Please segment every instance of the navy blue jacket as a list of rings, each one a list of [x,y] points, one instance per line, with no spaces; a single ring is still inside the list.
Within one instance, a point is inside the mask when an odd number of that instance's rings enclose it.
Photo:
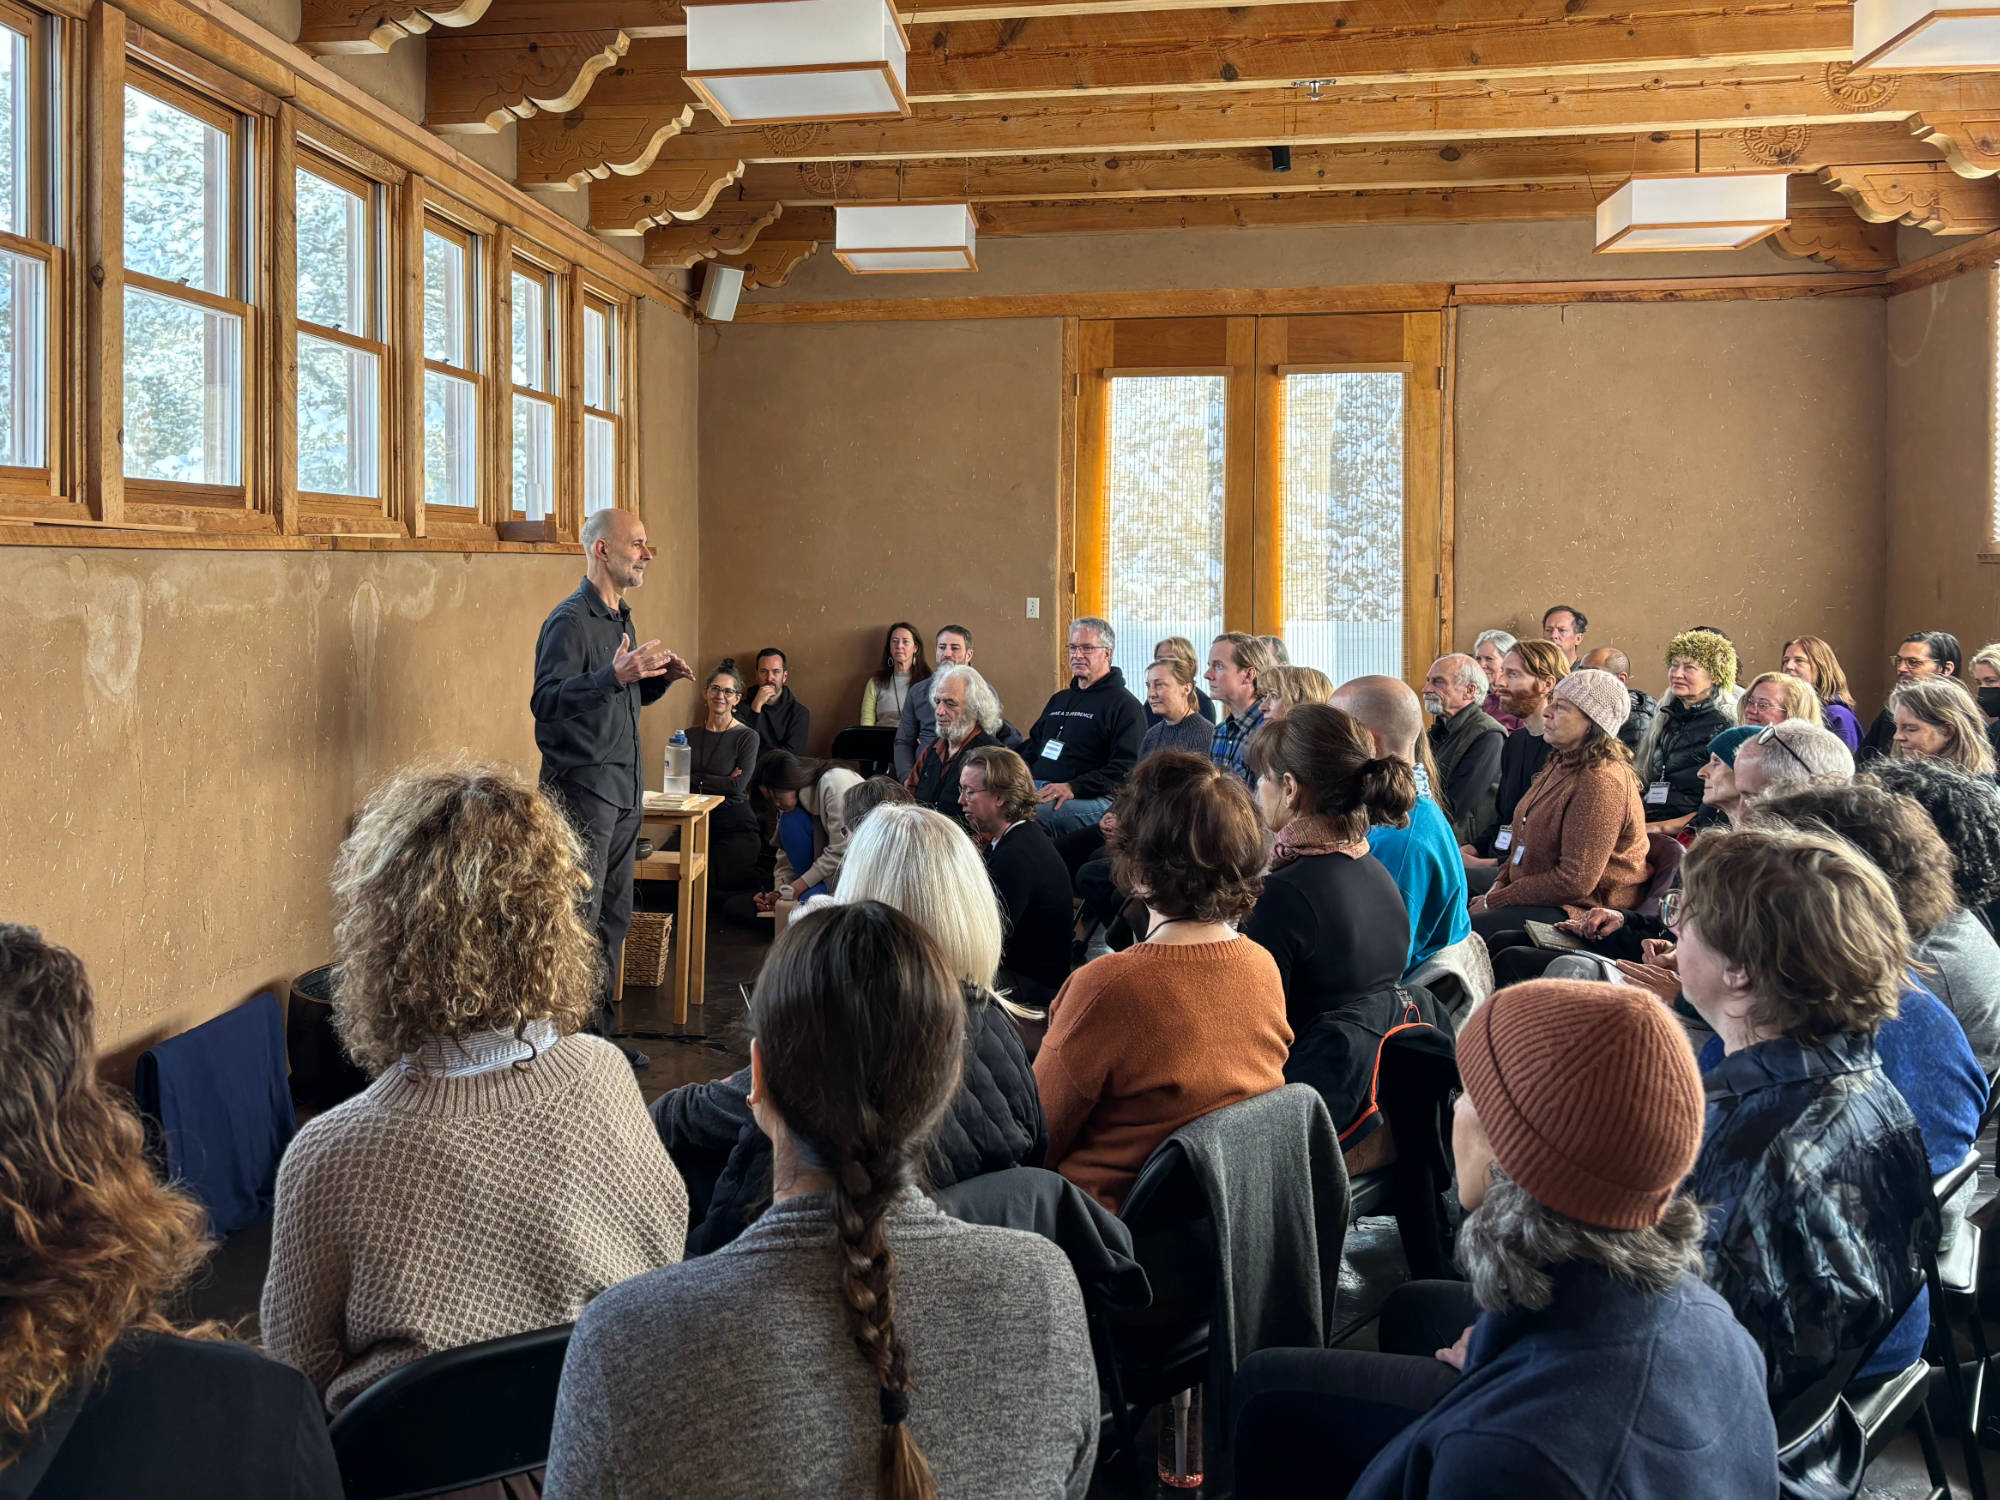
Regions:
[[[1778,1489],[1775,1431],[1765,1403],[1764,1370],[1757,1348],[1720,1297],[1691,1276],[1665,1295],[1648,1294],[1589,1264],[1554,1267],[1555,1295],[1546,1310],[1484,1313],[1474,1328],[1462,1380],[1378,1455],[1349,1492],[1351,1500],[1683,1500],[1694,1496],[1773,1497]]]

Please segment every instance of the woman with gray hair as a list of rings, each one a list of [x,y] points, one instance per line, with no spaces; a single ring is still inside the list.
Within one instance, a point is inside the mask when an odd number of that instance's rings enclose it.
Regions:
[[[1248,1357],[1233,1387],[1238,1495],[1347,1494],[1351,1499],[1510,1500],[1556,1495],[1662,1500],[1685,1495],[1769,1496],[1777,1492],[1776,1440],[1759,1349],[1723,1299],[1702,1281],[1703,1210],[1681,1187],[1701,1148],[1705,1096],[1687,1044],[1668,1010],[1634,987],[1541,980],[1504,989],[1469,1016],[1456,1045],[1463,1086],[1452,1129],[1459,1198],[1468,1211],[1457,1242],[1467,1282],[1413,1282],[1393,1293],[1381,1314],[1380,1351],[1267,1350]]]
[[[1522,725],[1522,718],[1506,710],[1499,689],[1505,656],[1518,644],[1516,637],[1504,630],[1490,629],[1479,633],[1470,654],[1488,679],[1490,689],[1481,705],[1482,711],[1499,722],[1510,735]]]
[[[963,827],[964,822],[959,800],[959,773],[966,750],[1004,744],[999,737],[1004,715],[998,696],[977,669],[964,665],[953,665],[941,669],[931,678],[931,701],[936,716],[937,738],[922,751],[906,783],[919,805],[936,810]]]

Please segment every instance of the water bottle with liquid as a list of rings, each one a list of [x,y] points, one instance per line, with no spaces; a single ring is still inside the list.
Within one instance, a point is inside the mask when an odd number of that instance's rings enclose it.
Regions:
[[[687,796],[690,791],[690,772],[691,750],[684,731],[677,731],[671,738],[665,750],[663,792],[671,796]]]

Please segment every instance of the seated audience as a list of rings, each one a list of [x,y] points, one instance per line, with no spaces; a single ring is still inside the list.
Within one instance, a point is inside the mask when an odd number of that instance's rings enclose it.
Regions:
[[[1556,686],[1567,677],[1569,668],[1559,652],[1547,641],[1523,641],[1510,648],[1502,662],[1502,698],[1520,724],[1504,743],[1493,804],[1481,804],[1478,820],[1482,832],[1472,844],[1460,846],[1473,890],[1483,890],[1496,876],[1498,866],[1511,856],[1511,825],[1521,799],[1550,758],[1544,716]]]
[[[1413,770],[1417,798],[1405,823],[1393,818],[1374,818],[1366,834],[1372,854],[1390,874],[1402,896],[1410,929],[1410,943],[1403,972],[1413,971],[1443,949],[1470,935],[1465,872],[1448,821],[1435,800],[1436,782],[1419,761],[1426,746],[1420,700],[1402,680],[1385,676],[1368,676],[1351,680],[1334,694],[1333,705],[1354,717],[1368,740],[1370,758],[1395,759]]]
[[[883,804],[914,805],[916,799],[904,784],[890,776],[880,775],[864,779],[847,793],[843,803],[843,811],[850,839],[859,831],[869,813]]]
[[[1403,759],[1376,755],[1366,730],[1344,709],[1308,704],[1253,735],[1248,755],[1258,777],[1257,804],[1265,825],[1275,836],[1269,875],[1240,931],[1271,953],[1284,990],[1286,1022],[1297,1037],[1325,1013],[1395,988],[1408,959],[1410,921],[1394,879],[1370,853],[1370,825],[1406,825],[1417,799],[1411,765]]]
[[[1202,673],[1203,663],[1191,641],[1181,636],[1172,636],[1155,643],[1153,662],[1179,662],[1185,669],[1185,678],[1176,673],[1175,680],[1195,684]],[[1192,689],[1197,712],[1213,726],[1219,716],[1213,700],[1196,684]],[[1147,709],[1147,722],[1149,730],[1163,714],[1151,703],[1150,694]]]
[[[1900,758],[1933,757],[1974,776],[1993,777],[1996,760],[1975,700],[1954,677],[1913,680],[1894,689],[1889,698],[1889,710],[1895,721],[1893,754]]]
[[[1720,1040],[1721,1057],[1705,1076],[1707,1106],[1699,1156],[1687,1188],[1709,1213],[1703,1251],[1708,1283],[1729,1302],[1763,1352],[1769,1401],[1780,1411],[1842,1362],[1884,1339],[1896,1309],[1922,1287],[1920,1251],[1938,1235],[1930,1169],[1915,1118],[1876,1055],[1875,1034],[1897,1012],[1909,962],[1906,933],[1887,879],[1843,842],[1801,833],[1746,829],[1706,833],[1690,850],[1675,925],[1685,997]],[[1801,1470],[1837,1451],[1839,1433],[1830,1427],[1799,1456]]]
[[[1967,685],[1973,690],[1979,712],[1986,725],[1989,744],[1996,758],[2000,760],[2000,641],[1984,647],[1971,658]]]
[[[1169,750],[1141,764],[1120,796],[1110,845],[1119,883],[1146,901],[1150,925],[1144,942],[1096,960],[1071,975],[1052,1005],[1048,1033],[1034,1064],[1048,1121],[1050,1164],[1115,1212],[1148,1156],[1180,1126],[1217,1108],[1279,1088],[1293,1034],[1286,1022],[1284,986],[1269,952],[1231,927],[1251,912],[1261,891],[1267,844],[1250,797],[1241,782],[1209,761]]]
[[[1733,826],[1740,822],[1744,807],[1735,772],[1736,759],[1742,745],[1762,732],[1758,726],[1746,725],[1725,730],[1710,741],[1708,761],[1698,773],[1702,786],[1701,809],[1688,827],[1697,834],[1711,827]]]
[[[858,771],[843,761],[801,759],[781,750],[764,755],[752,777],[751,803],[768,844],[775,850],[773,890],[756,893],[755,909],[766,913],[835,890],[851,834],[845,803],[846,795],[862,781]]]
[[[756,686],[750,700],[739,703],[735,711],[737,719],[756,730],[763,751],[785,750],[797,756],[805,755],[809,736],[810,712],[788,688],[788,659],[782,648],[770,647],[759,652],[755,661]]]
[[[1641,900],[1650,874],[1643,812],[1629,754],[1615,736],[1629,704],[1626,692],[1609,673],[1589,670],[1570,674],[1556,685],[1545,720],[1551,759],[1520,802],[1512,822],[1508,853],[1490,890],[1472,901],[1472,925],[1482,936],[1524,926],[1527,921],[1561,922],[1595,907],[1629,909]]]
[[[1544,639],[1557,646],[1574,670],[1577,664],[1588,622],[1583,614],[1567,604],[1558,604],[1546,610],[1542,619],[1542,631]]]
[[[1281,637],[1276,635],[1262,635],[1254,638],[1258,643],[1263,646],[1273,666],[1286,666],[1292,663],[1285,643]]]
[[[1483,632],[1476,638],[1472,655],[1488,678],[1490,689],[1488,696],[1481,705],[1483,711],[1493,718],[1510,734],[1521,726],[1520,718],[1507,709],[1501,692],[1504,658],[1517,644],[1516,638],[1505,630],[1492,629]]]
[[[885,640],[881,664],[864,687],[860,721],[863,726],[897,726],[906,707],[913,682],[923,682],[929,675],[915,627],[907,622],[898,622],[890,627]]]
[[[913,770],[917,757],[936,737],[934,714],[930,705],[930,678],[926,677],[911,686],[902,716],[897,725],[894,773],[898,780],[906,780]],[[968,628],[958,625],[947,625],[938,632],[935,642],[938,670],[950,665],[970,665],[973,656],[972,637]]]
[[[1961,667],[1961,650],[1956,636],[1944,631],[1919,631],[1906,636],[1899,645],[1893,661],[1898,686],[1939,677],[1957,677]],[[1896,725],[1892,706],[1886,704],[1871,726],[1864,742],[1864,749],[1879,755],[1888,755],[1894,746]]]
[[[1005,909],[1006,931],[996,984],[1020,1005],[1044,1011],[1070,972],[1072,901],[1070,875],[1062,857],[1036,819],[1038,807],[1026,763],[1014,752],[994,745],[967,753],[958,786],[965,825],[985,842],[988,873]]]
[[[206,1260],[205,1214],[199,1203],[159,1184],[146,1157],[142,1121],[99,1080],[92,990],[79,959],[28,927],[0,923],[0,1077],[6,1078],[7,1104],[0,1112],[0,1205],[7,1227],[0,1235],[0,1494],[61,1500],[143,1495],[149,1500],[205,1500],[225,1496],[340,1500],[342,1488],[318,1396],[300,1372],[226,1338],[213,1324],[183,1332],[165,1311]],[[612,1064],[630,1089],[630,1072],[613,1051]]]
[[[1479,706],[1488,693],[1487,675],[1472,657],[1454,653],[1432,663],[1425,681],[1424,708],[1434,718],[1428,736],[1440,777],[1431,790],[1448,814],[1456,842],[1469,844],[1479,832],[1476,821],[1485,802],[1495,794],[1507,731]]]
[[[1783,672],[1765,672],[1751,681],[1740,706],[1743,724],[1763,728],[1795,718],[1818,725],[1823,723],[1823,710],[1817,695],[1803,679]]]
[[[1468,1282],[1419,1281],[1397,1288],[1380,1315],[1378,1350],[1267,1350],[1249,1355],[1232,1386],[1238,1483],[1261,1494],[1348,1495],[1353,1500],[1541,1500],[1545,1497],[1765,1497],[1777,1494],[1776,1440],[1758,1347],[1702,1277],[1703,1206],[1682,1186],[1701,1142],[1703,1093],[1678,1026],[1642,992],[1610,985],[1544,982],[1501,990],[1468,1017],[1456,1047],[1464,1083],[1452,1129],[1459,1199],[1468,1211],[1457,1244]]]
[[[769,1145],[771,1207],[726,1249],[613,1288],[579,1320],[564,1365],[544,1494],[548,1499],[879,1495],[896,1499],[1002,1493],[1083,1496],[1093,1469],[1100,1412],[1090,1342],[1077,1280],[1061,1250],[1039,1235],[958,1222],[933,1205],[917,1186],[935,1132],[965,1092],[968,1011],[949,963],[915,920],[883,904],[863,900],[809,913],[774,945],[751,998],[747,1108]],[[943,825],[933,814],[895,808],[897,813]]]
[[[1626,721],[1619,733],[1620,742],[1635,754],[1658,710],[1658,702],[1653,696],[1630,685],[1630,662],[1627,654],[1614,648],[1595,648],[1581,657],[1576,665],[1583,668],[1609,671],[1628,691],[1630,707]]]
[[[1267,718],[1262,678],[1278,665],[1262,640],[1242,632],[1230,632],[1216,638],[1210,647],[1206,677],[1214,696],[1226,716],[1213,735],[1210,757],[1219,765],[1247,783],[1251,774],[1243,757],[1246,741]]]
[[[1736,792],[1745,810],[1768,791],[1821,780],[1844,781],[1853,777],[1856,761],[1840,738],[1829,729],[1803,721],[1790,721],[1760,729],[1738,745],[1733,765]]]
[[[720,796],[724,801],[709,814],[710,881],[719,893],[754,891],[760,883],[758,864],[765,845],[748,795],[761,744],[755,731],[735,720],[734,709],[745,691],[733,659],[725,659],[709,677],[704,690],[705,721],[686,730],[690,751],[690,789],[697,794]]]
[[[1195,685],[1194,664],[1176,655],[1156,658],[1146,671],[1148,725],[1141,742],[1139,760],[1163,749],[1174,749],[1206,755],[1212,743],[1215,725],[1204,704],[1213,705]]]
[[[1925,810],[1954,856],[1953,883],[1958,904],[1976,916],[1989,932],[2000,931],[2000,796],[1991,783],[1967,775],[1934,759],[1878,761],[1871,765],[1869,777],[1885,789],[1914,798]]]
[[[476,767],[402,771],[369,797],[333,869],[335,962],[334,1023],[350,1056],[374,1077],[368,1089],[301,1126],[279,1169],[259,1327],[267,1350],[304,1371],[334,1413],[384,1374],[440,1350],[569,1322],[603,1289],[682,1256],[689,1198],[674,1165],[661,1154],[630,1067],[612,1043],[580,1032],[597,986],[597,945],[576,911],[588,879],[578,838],[548,797],[508,769]]]
[[[972,750],[1001,744],[996,731],[1003,721],[1000,701],[983,676],[974,667],[941,667],[932,679],[931,700],[936,717],[937,738],[921,753],[907,783],[918,804],[942,812],[954,822],[963,823],[958,795],[960,768],[965,754]]]
[[[993,993],[1004,942],[1000,904],[980,856],[963,832],[930,810],[903,804],[875,807],[852,843],[840,890],[832,903],[818,903],[785,929],[810,923],[825,904],[881,903],[907,916],[926,934],[961,989],[965,1014],[965,1070],[926,1159],[927,1185],[937,1189],[985,1173],[1044,1162],[1047,1138],[1038,1091],[1016,1023],[1034,1016]],[[687,1237],[690,1255],[704,1255],[734,1240],[770,1206],[772,1181],[771,1141],[751,1117],[752,1074],[746,1067],[725,1078],[670,1090],[649,1106],[661,1140],[696,1185],[702,1221]],[[698,1185],[713,1182],[704,1204]]]
[[[1845,674],[1831,646],[1823,639],[1813,636],[1802,636],[1786,643],[1782,651],[1781,669],[1812,687],[1820,701],[1824,724],[1836,734],[1851,753],[1859,751],[1864,739]]]
[[[1708,761],[1707,747],[1714,737],[1737,722],[1725,699],[1735,686],[1736,656],[1733,646],[1719,632],[1697,628],[1675,636],[1667,651],[1669,693],[1634,757],[1643,792],[1648,831],[1679,832],[1692,819],[1701,802],[1700,768]]]
[[[1073,621],[1069,634],[1070,686],[1053,695],[1031,729],[1022,755],[1031,767],[1043,808],[1039,818],[1052,837],[1096,823],[1136,763],[1144,731],[1144,711],[1126,688],[1121,671],[1111,663],[1116,637],[1108,622],[1088,617]]]
[[[1260,705],[1265,723],[1281,717],[1291,709],[1307,703],[1324,705],[1332,700],[1335,685],[1324,673],[1315,668],[1290,664],[1278,664],[1259,677]]]

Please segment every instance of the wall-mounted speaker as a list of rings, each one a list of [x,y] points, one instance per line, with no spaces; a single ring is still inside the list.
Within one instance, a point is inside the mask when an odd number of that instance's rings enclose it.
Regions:
[[[725,322],[733,319],[744,281],[744,272],[740,269],[710,264],[706,267],[700,294],[699,309],[703,317],[712,321]]]

